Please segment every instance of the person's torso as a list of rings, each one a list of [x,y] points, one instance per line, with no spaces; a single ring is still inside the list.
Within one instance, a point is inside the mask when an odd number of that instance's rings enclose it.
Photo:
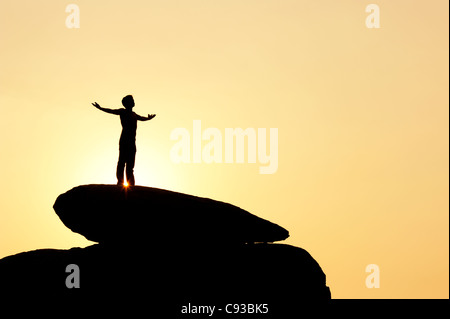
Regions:
[[[137,117],[135,113],[131,111],[125,110],[120,114],[120,118],[122,127],[122,131],[119,144],[120,143],[121,145],[126,144],[131,144],[131,142],[134,146],[136,136],[137,124]]]

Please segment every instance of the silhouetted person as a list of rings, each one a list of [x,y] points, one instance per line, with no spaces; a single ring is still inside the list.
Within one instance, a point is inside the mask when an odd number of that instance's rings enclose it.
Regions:
[[[123,185],[124,179],[124,170],[126,165],[126,176],[128,185],[133,186],[135,185],[135,181],[133,171],[135,163],[136,146],[135,141],[137,125],[137,120],[144,121],[150,120],[156,116],[155,114],[150,115],[149,113],[147,117],[140,116],[131,110],[135,105],[132,95],[127,95],[122,99],[122,103],[125,108],[115,109],[109,109],[101,107],[97,102],[92,103],[96,108],[110,114],[120,115],[120,118],[122,126],[122,131],[119,143],[119,156],[116,174],[118,180],[117,185]]]

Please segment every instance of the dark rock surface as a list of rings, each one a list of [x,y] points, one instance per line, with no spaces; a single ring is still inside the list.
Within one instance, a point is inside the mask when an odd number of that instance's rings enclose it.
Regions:
[[[90,240],[97,242],[136,241],[145,241],[149,242],[166,240],[179,242],[185,240],[193,242],[199,241],[235,243],[273,242],[286,239],[289,235],[287,230],[231,204],[161,189],[138,186],[129,189],[114,185],[82,185],[74,188],[58,197],[54,205],[54,209],[64,224],[73,231],[81,234]]]
[[[67,250],[45,249],[21,253],[0,260],[0,291],[11,293],[37,295],[41,298],[52,300],[55,295],[63,299],[80,297],[103,298],[109,302],[116,301],[126,304],[143,302],[160,311],[167,309],[173,314],[164,318],[175,318],[184,304],[212,304],[224,306],[228,303],[245,303],[268,304],[272,312],[286,311],[293,313],[311,303],[324,302],[330,299],[330,291],[326,284],[326,277],[317,262],[304,249],[282,244],[245,244],[233,246],[205,246],[201,247],[180,245],[173,247],[161,245],[142,250],[131,247],[119,247],[97,244],[84,248],[74,248]],[[66,268],[68,264],[76,264],[80,270],[80,288],[67,289],[65,282],[67,277]]]
[[[240,318],[293,318],[307,314],[305,308],[313,308],[317,317],[322,305],[328,303],[331,297],[330,290],[326,285],[326,276],[319,265],[306,250],[285,244],[259,243],[281,240],[288,237],[288,233],[284,228],[260,218],[232,205],[198,197],[152,188],[136,187],[126,192],[120,187],[109,185],[88,185],[77,187],[58,197],[54,207],[64,224],[74,231],[101,243],[83,248],[73,248],[68,250],[44,249],[21,253],[0,259],[0,294],[20,300],[26,298],[64,305],[71,310],[75,309],[74,305],[83,305],[89,309],[94,309],[103,316],[115,313],[116,309],[163,318],[208,318],[207,314],[189,316],[181,314],[182,307],[189,305],[214,305],[218,309],[213,317]],[[241,308],[227,308],[242,311],[242,305],[266,305],[270,314],[254,313],[227,314],[224,308],[230,304],[239,304]],[[77,265],[80,271],[80,288],[69,288],[65,285],[68,274],[65,268],[71,264]]]

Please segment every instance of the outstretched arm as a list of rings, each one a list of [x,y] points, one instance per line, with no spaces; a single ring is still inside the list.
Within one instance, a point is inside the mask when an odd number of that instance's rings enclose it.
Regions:
[[[148,116],[147,117],[143,117],[139,115],[137,115],[137,119],[141,121],[147,121],[152,119],[157,115],[155,114],[148,114]]]
[[[93,106],[100,110],[110,114],[120,115],[120,109],[110,109],[101,107],[97,102],[92,103]]]

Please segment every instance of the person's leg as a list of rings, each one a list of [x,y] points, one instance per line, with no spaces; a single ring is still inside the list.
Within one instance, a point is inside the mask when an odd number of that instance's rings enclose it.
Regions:
[[[117,179],[117,185],[123,185],[124,180],[124,176],[125,160],[124,151],[123,153],[120,149],[119,152],[119,157],[117,165],[116,175]]]
[[[126,176],[128,184],[128,185],[133,186],[135,185],[134,170],[135,161],[136,149],[134,148],[129,151],[127,155],[126,168]]]

